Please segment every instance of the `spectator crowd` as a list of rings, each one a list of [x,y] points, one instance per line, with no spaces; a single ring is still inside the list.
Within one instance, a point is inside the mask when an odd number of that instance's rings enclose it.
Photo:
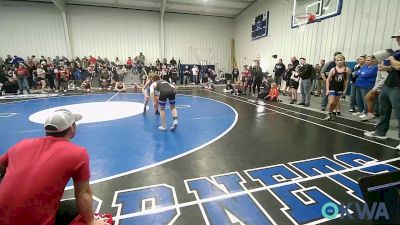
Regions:
[[[291,57],[290,63],[286,66],[280,58],[275,65],[272,74],[260,72],[259,61],[255,61],[254,66],[245,65],[241,72],[236,66],[232,72],[232,78],[225,87],[224,92],[239,95],[248,95],[274,101],[283,101],[278,97],[281,94],[290,98],[289,103],[309,107],[311,103],[311,96],[321,97],[320,110],[324,111],[328,110],[326,120],[335,120],[336,116],[341,116],[341,99],[346,99],[346,94],[350,99],[350,107],[349,112],[354,116],[358,116],[361,121],[369,121],[375,118],[379,118],[375,131],[365,133],[366,136],[382,139],[387,139],[386,134],[388,130],[392,109],[400,125],[400,50],[385,49],[374,53],[360,55],[357,59],[357,64],[352,68],[348,68],[345,56],[340,52],[336,52],[331,60],[327,62],[322,58],[317,65],[310,65],[303,56],[298,60],[296,56]],[[400,47],[400,32],[392,37]],[[301,100],[297,98],[299,91],[301,95]],[[259,91],[262,86],[262,92]]]
[[[23,94],[24,90],[29,94],[31,89],[39,89],[41,93],[54,92],[66,92],[69,90],[82,90],[82,92],[92,92],[92,83],[97,82],[102,91],[126,91],[126,85],[123,78],[130,72],[139,77],[139,82],[132,84],[135,90],[139,90],[141,85],[145,82],[148,74],[152,73],[160,75],[162,79],[172,83],[191,84],[199,84],[204,82],[204,86],[209,84],[208,80],[215,82],[217,75],[213,69],[206,66],[195,65],[179,69],[180,63],[173,58],[169,62],[164,58],[161,62],[158,58],[154,64],[150,63],[146,64],[146,58],[140,51],[139,55],[133,58],[129,56],[125,63],[117,57],[112,61],[99,56],[96,58],[92,56],[72,59],[56,56],[53,60],[49,57],[42,56],[38,59],[33,55],[24,59],[16,55],[12,57],[9,55],[4,59],[0,57],[0,95],[4,93],[16,93]]]

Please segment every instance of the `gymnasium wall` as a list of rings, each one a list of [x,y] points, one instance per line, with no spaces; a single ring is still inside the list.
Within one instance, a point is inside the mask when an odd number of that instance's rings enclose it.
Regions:
[[[217,68],[223,68],[223,70],[231,72],[231,40],[233,37],[233,27],[234,21],[233,19],[217,17],[176,14],[167,13],[165,16],[165,42],[166,48],[165,50],[167,58],[175,57],[176,59],[180,57],[182,62],[193,64],[198,63],[198,60],[206,60],[210,62],[209,64],[215,64]]]
[[[41,54],[52,56],[59,55],[65,55],[67,51],[65,43],[63,23],[61,14],[54,4],[19,2],[0,2],[0,57],[4,57],[8,54],[16,54],[25,57],[32,55],[36,55],[40,57]]]
[[[148,62],[155,61],[159,55],[160,31],[160,13],[148,11],[143,11],[124,9],[107,8],[86,6],[67,6],[67,17],[70,35],[72,54],[78,56],[86,56],[91,55],[96,56],[106,56],[113,61],[118,56],[121,61],[125,62],[128,56],[133,57],[137,55],[142,51]]]
[[[332,58],[335,51],[341,51],[349,61],[354,61],[356,57],[362,54],[371,54],[378,50],[389,48],[398,49],[397,44],[389,37],[400,29],[400,19],[397,15],[400,5],[400,1],[396,0],[344,0],[342,14],[336,17],[331,18],[318,23],[314,23],[306,26],[303,32],[291,28],[291,17],[293,8],[293,0],[275,0],[267,1],[259,0],[235,19],[236,58],[240,66],[249,63],[259,55],[265,68],[271,71],[276,61],[271,56],[276,53],[279,58],[283,59],[285,63],[289,62],[292,55],[299,57],[305,57],[309,63],[316,64],[320,59],[324,59],[328,60]],[[270,11],[270,36],[256,41],[251,41],[251,24],[255,17],[265,11]]]
[[[133,57],[142,51],[146,57],[148,62],[154,62],[157,58],[161,59],[160,32],[160,12],[85,6],[67,5],[66,9],[72,56],[86,56],[90,55],[106,57],[113,60],[118,56],[122,62],[129,56]],[[0,56],[4,57],[8,54],[16,54],[24,57],[34,54],[39,56],[43,54],[52,58],[57,55],[68,55],[64,35],[63,19],[60,12],[53,3],[16,2],[0,1],[0,28],[3,32],[0,36]],[[166,13],[164,18],[165,34],[165,55],[168,60],[173,56],[177,59],[181,58],[181,63],[198,63],[193,51],[200,59],[208,60],[213,64],[217,63],[219,67],[230,69],[230,42],[233,37],[233,31],[234,19],[218,17],[190,15],[171,13]]]

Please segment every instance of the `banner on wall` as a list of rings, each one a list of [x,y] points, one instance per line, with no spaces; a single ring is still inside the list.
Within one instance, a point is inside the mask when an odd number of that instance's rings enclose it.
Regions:
[[[269,15],[269,11],[266,12],[256,17],[255,17],[254,21],[252,24],[252,40],[255,40],[268,36],[268,31]]]

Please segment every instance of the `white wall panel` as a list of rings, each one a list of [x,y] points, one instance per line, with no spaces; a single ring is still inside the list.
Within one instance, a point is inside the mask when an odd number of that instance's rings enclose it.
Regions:
[[[296,36],[292,35],[292,30],[285,28],[290,27],[290,17],[288,3],[285,1],[265,1],[259,0],[235,19],[235,36],[236,58],[239,67],[246,65],[252,65],[254,60],[260,55],[261,61],[261,66],[265,71],[268,67],[270,70],[276,62],[270,57],[274,54],[278,54],[278,58],[282,56],[283,48],[287,52],[291,52],[296,51],[302,47],[299,42]],[[251,25],[255,17],[267,11],[270,11],[269,32],[268,37],[263,38],[253,41],[251,39]]]
[[[68,23],[70,30],[70,36],[73,56],[103,56],[113,60],[117,57],[124,63],[129,56],[133,57],[137,55],[141,52],[145,55],[148,63],[155,61],[159,56],[160,32],[160,13],[155,12],[121,9],[116,9],[99,7],[81,6],[67,6]]]
[[[53,57],[57,55],[65,55],[67,54],[64,36],[64,31],[62,17],[56,6],[52,4],[42,3],[16,2],[0,1],[0,28],[1,32],[0,39],[0,56],[4,57],[8,54],[14,55],[15,54],[25,58],[27,56],[34,55],[38,56],[43,55]]]
[[[205,60],[210,61],[212,58],[211,64],[217,64],[225,70],[230,72],[231,68],[231,40],[233,37],[233,27],[234,19],[215,17],[205,16],[187,15],[170,13],[166,13],[164,18],[165,26],[165,55],[168,60],[175,56],[176,61],[180,58],[182,63],[186,63],[190,64],[194,63],[198,63],[196,58],[193,53],[192,50],[197,54],[200,60]]]
[[[390,4],[390,6],[388,12],[388,18],[386,21],[388,27],[388,31],[387,35],[389,36],[395,33],[399,30],[400,18],[398,15],[398,13],[400,9],[400,1],[396,0],[391,0],[389,4]],[[384,48],[390,47],[394,49],[394,48],[398,48],[397,44],[395,44],[395,42],[386,41],[388,42],[384,42]]]
[[[236,57],[240,66],[246,64],[253,63],[249,59],[255,59],[259,53],[264,62],[263,63],[270,71],[275,63],[271,56],[278,53],[278,57],[283,59],[285,63],[289,62],[292,55],[307,58],[309,63],[313,64],[318,63],[320,59],[330,60],[335,51],[339,51],[343,52],[347,59],[353,61],[358,56],[362,54],[371,54],[379,50],[389,48],[398,49],[397,43],[389,37],[400,29],[400,17],[397,16],[400,9],[400,1],[396,0],[344,0],[342,14],[336,17],[324,20],[321,22],[308,25],[302,33],[299,29],[291,29],[290,26],[293,3],[293,1],[274,0],[268,1],[259,0],[235,19],[235,27]],[[271,11],[270,16],[270,36],[256,41],[250,41],[251,23],[254,17],[265,11]]]

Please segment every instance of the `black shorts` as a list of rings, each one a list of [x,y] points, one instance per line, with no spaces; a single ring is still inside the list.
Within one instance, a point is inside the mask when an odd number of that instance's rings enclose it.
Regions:
[[[299,82],[296,82],[291,80],[290,85],[291,88],[298,89],[299,85]]]
[[[274,83],[277,83],[275,84],[280,85],[282,80],[282,76],[277,76],[275,75],[274,79]]]
[[[166,105],[166,101],[169,100],[169,104],[171,105],[175,105],[175,95],[176,95],[174,91],[169,91],[167,92],[160,92],[159,99],[159,103],[161,106],[165,106]]]

